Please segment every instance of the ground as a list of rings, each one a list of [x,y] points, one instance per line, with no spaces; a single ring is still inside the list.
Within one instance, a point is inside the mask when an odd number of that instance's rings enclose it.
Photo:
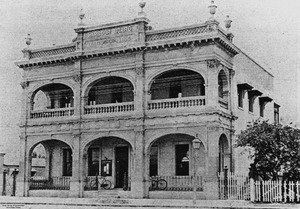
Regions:
[[[192,200],[177,200],[155,199],[143,199],[139,200],[135,199],[107,199],[85,198],[45,198],[23,197],[12,197],[0,196],[0,209],[9,209],[13,208],[18,209],[60,209],[86,209],[84,208],[91,209],[95,208],[108,209],[118,208],[127,209],[133,208],[137,209],[141,208],[146,209],[155,208],[159,209],[166,208],[170,209],[173,208],[208,208],[206,209],[212,208],[216,209],[219,208],[248,209],[252,208],[261,209],[267,209],[300,208],[300,204],[259,204],[251,203],[247,201],[215,200],[198,200],[194,206]]]

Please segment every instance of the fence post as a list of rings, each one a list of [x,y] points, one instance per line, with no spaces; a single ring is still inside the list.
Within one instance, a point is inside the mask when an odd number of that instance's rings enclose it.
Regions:
[[[253,178],[250,178],[250,200],[251,202],[255,202],[255,183]]]
[[[226,165],[224,168],[224,193],[225,199],[228,199],[228,169]]]
[[[6,176],[7,172],[5,169],[3,172],[3,185],[2,192],[2,196],[5,196],[6,194]]]
[[[13,176],[13,186],[12,191],[13,189],[12,193],[12,196],[15,196],[16,188],[16,179],[17,171],[15,168],[12,174]]]

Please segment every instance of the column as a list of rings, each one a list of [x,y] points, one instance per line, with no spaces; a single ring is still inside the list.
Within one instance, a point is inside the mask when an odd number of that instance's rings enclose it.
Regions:
[[[208,132],[207,157],[205,158],[207,159],[207,163],[205,166],[206,173],[204,179],[204,190],[206,197],[206,199],[218,199],[219,192],[218,189],[218,176],[217,178],[219,159],[219,128],[216,126],[209,126],[208,128],[207,126]]]
[[[135,131],[136,135],[135,138],[136,144],[135,142],[134,153],[134,162],[132,175],[131,180],[131,196],[134,198],[143,198],[148,197],[148,191],[146,187],[147,183],[145,180],[145,168],[144,147],[144,131],[140,128],[140,129]]]
[[[72,197],[83,197],[83,189],[81,167],[82,166],[81,162],[80,141],[81,137],[79,133],[77,133],[73,135],[74,139],[74,144],[73,142],[74,148],[72,151],[72,176],[70,180],[70,192]]]
[[[23,135],[21,135],[20,138],[20,154],[19,171],[17,179],[16,197],[17,196],[28,196],[29,192],[29,183],[28,181],[30,176],[31,162],[28,156],[27,143],[27,136]],[[29,169],[29,173],[28,171]]]
[[[210,60],[207,60],[207,83],[206,102],[206,106],[215,107],[219,106],[218,105],[218,67],[220,66],[220,62],[218,60],[214,59]]]
[[[74,63],[74,66],[76,73],[73,77],[74,82],[75,80],[74,97],[74,114],[76,117],[80,117],[81,111],[81,92],[81,83],[82,79],[81,72],[81,61],[79,60]]]

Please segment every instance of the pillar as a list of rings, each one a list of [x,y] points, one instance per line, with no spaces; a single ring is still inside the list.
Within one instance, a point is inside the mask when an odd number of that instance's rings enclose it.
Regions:
[[[83,197],[82,171],[81,170],[82,162],[81,158],[80,145],[80,138],[81,138],[80,134],[76,133],[78,134],[74,134],[74,148],[72,151],[72,176],[70,180],[70,192],[72,197]]]
[[[136,198],[143,198],[148,197],[148,193],[147,186],[146,188],[147,183],[145,180],[145,168],[144,139],[144,132],[141,128],[140,130],[135,130],[136,135],[135,138],[136,144],[135,142],[134,153],[134,160],[133,171],[131,177],[131,197]]]
[[[206,106],[215,107],[219,106],[218,105],[218,68],[220,65],[219,61],[215,59],[211,59],[213,60],[207,60],[207,83],[206,102]]]
[[[207,127],[208,131],[208,135],[207,154],[207,158],[206,156],[207,162],[205,166],[206,170],[206,172],[204,178],[204,190],[206,197],[206,199],[218,199],[219,194],[218,185],[218,177],[217,175],[218,171],[218,167],[219,161],[218,163],[219,153],[219,128],[216,126],[209,126]]]

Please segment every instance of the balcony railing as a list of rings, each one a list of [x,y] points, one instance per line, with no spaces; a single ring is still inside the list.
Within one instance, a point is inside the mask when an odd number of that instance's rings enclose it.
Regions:
[[[70,116],[74,115],[74,108],[58,108],[60,109],[55,109],[39,110],[31,111],[30,116],[31,119],[44,118],[62,117]]]
[[[193,181],[193,177],[191,176],[159,176],[159,179],[164,179],[167,183],[167,187],[162,190],[166,191],[192,191],[193,189],[194,182]],[[203,183],[202,176],[196,176],[196,190],[199,191],[203,191]],[[150,190],[155,190],[151,188],[150,186]],[[158,189],[159,191],[159,186]]]
[[[154,100],[148,102],[148,109],[151,110],[163,109],[176,108],[180,108],[198,106],[205,106],[205,96],[200,96],[195,97],[190,97],[174,98],[170,99]]]
[[[32,190],[69,190],[70,188],[70,177],[54,177],[48,178],[40,176],[35,176],[37,177],[32,177],[30,180],[30,184],[29,189]]]
[[[85,107],[84,113],[87,114],[95,114],[112,113],[125,112],[134,111],[134,103],[132,102],[124,102],[122,103],[102,104],[98,105],[90,105]]]
[[[219,97],[218,102],[219,100],[219,104],[222,105],[220,106],[226,109],[228,108],[228,101],[226,99]]]

